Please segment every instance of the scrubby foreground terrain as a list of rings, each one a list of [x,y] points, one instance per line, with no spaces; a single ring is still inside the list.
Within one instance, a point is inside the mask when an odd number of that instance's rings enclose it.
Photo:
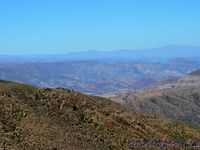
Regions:
[[[166,149],[177,149],[185,147],[186,148],[193,148],[198,145],[198,141],[200,140],[200,128],[186,125],[182,123],[169,120],[149,115],[136,112],[127,112],[121,105],[106,99],[84,95],[70,90],[60,89],[51,89],[37,88],[30,86],[4,81],[0,81],[0,149],[13,149],[17,150],[28,149],[40,149],[61,150],[65,149],[69,150],[74,149],[135,149],[139,141],[157,141],[158,146],[156,148],[153,144],[148,147],[144,144],[137,147],[144,149],[160,149],[161,143],[165,143]]]

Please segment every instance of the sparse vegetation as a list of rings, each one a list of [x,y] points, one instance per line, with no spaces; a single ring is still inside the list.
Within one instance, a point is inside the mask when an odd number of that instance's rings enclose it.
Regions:
[[[18,150],[25,149],[52,149],[50,150],[69,149],[137,149],[129,145],[130,142],[136,140],[144,141],[159,140],[163,141],[170,140],[179,140],[185,142],[189,140],[200,140],[200,128],[189,126],[182,123],[178,123],[170,120],[133,111],[128,111],[119,104],[103,98],[85,95],[71,90],[66,90],[61,88],[57,89],[41,88],[37,88],[30,86],[10,82],[2,81],[0,83],[0,149],[14,149]],[[147,148],[143,147],[143,149],[158,149],[158,147],[151,147]],[[173,149],[173,147],[169,147],[166,149]]]

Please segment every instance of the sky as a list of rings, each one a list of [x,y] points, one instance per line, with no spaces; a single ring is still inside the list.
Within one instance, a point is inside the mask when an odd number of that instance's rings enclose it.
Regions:
[[[105,51],[109,50],[126,49],[142,49],[162,46],[170,44],[181,45],[193,45],[200,46],[200,0],[34,0],[30,1],[26,0],[0,0],[0,55],[9,54],[17,55],[18,54],[65,54],[69,52],[95,50]]]

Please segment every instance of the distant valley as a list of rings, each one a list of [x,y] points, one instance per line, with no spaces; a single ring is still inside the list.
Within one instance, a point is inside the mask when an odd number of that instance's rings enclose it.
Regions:
[[[76,90],[81,92],[86,93],[93,95],[100,95],[108,93],[115,93],[139,90],[163,80],[168,80],[175,79],[200,68],[200,61],[188,60],[180,58],[161,63],[150,62],[140,61],[125,61],[119,62],[109,63],[98,61],[74,61],[52,62],[0,62],[0,77],[1,79],[13,81],[30,84],[42,87],[62,87]]]

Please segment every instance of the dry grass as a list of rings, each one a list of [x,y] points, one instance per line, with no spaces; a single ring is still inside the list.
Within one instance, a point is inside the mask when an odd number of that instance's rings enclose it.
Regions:
[[[0,148],[21,150],[22,149],[51,149],[49,150],[70,149],[135,149],[128,146],[128,143],[133,140],[152,140],[156,139],[165,140],[179,140],[186,141],[191,139],[196,140],[200,140],[200,135],[199,128],[190,127],[184,124],[161,118],[141,113],[128,111],[119,104],[103,98],[84,95],[70,90],[60,89],[40,89],[29,86],[14,83],[0,82],[0,89]]]

